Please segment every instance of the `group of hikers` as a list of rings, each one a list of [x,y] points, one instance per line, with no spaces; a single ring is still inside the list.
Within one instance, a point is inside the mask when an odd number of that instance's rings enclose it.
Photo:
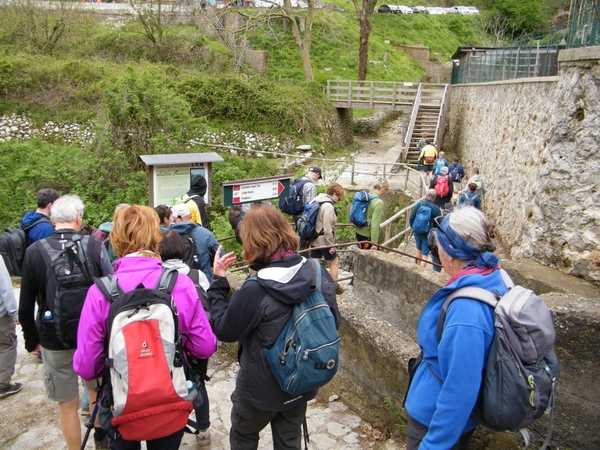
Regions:
[[[232,295],[226,272],[237,261],[234,252],[226,253],[210,231],[203,198],[207,181],[199,174],[192,179],[189,193],[173,206],[117,205],[112,219],[87,236],[82,227],[85,205],[77,195],[60,195],[52,189],[41,189],[37,197],[38,210],[22,217],[28,243],[21,269],[21,290],[18,308],[4,261],[0,257],[0,357],[0,397],[20,392],[22,384],[11,381],[16,359],[15,320],[20,321],[27,351],[40,358],[47,397],[59,404],[60,426],[68,449],[78,449],[81,443],[79,377],[83,378],[90,405],[99,408],[93,424],[95,448],[138,449],[144,440],[148,449],[178,449],[192,409],[195,413],[196,444],[199,448],[211,446],[209,400],[205,386],[208,359],[217,350],[217,342],[239,342],[238,356],[240,367],[233,393],[229,439],[231,449],[257,449],[260,431],[270,424],[275,449],[299,449],[308,401],[316,396],[317,388],[337,372],[340,316],[335,295],[344,292],[338,284],[339,258],[335,248],[336,203],[344,200],[346,194],[340,183],[329,183],[325,193],[317,194],[316,184],[322,177],[322,167],[310,166],[305,176],[292,182],[289,196],[280,200],[279,209],[267,201],[249,208],[240,207],[231,209],[230,221],[252,274]],[[449,282],[432,297],[419,320],[417,332],[425,363],[415,370],[406,401],[409,416],[407,448],[466,448],[477,423],[471,418],[494,331],[493,308],[481,302],[459,297],[447,311],[442,342],[436,339],[437,318],[445,299],[458,287],[477,286],[502,295],[506,290],[494,253],[493,226],[477,205],[465,202],[444,216],[439,201],[448,199],[448,192],[438,192],[438,180],[452,174],[455,167],[444,165],[434,174],[425,200],[411,214],[419,261],[427,257],[427,242],[436,249],[435,260],[451,278]],[[324,380],[292,390],[291,379],[282,382],[283,359],[291,349],[289,341],[272,365],[268,356],[294,324],[297,308],[305,308],[308,300],[322,304],[329,322],[332,342],[314,348],[331,347],[334,353],[321,362],[307,357],[294,358],[296,364],[308,364],[311,371],[302,382],[326,373]],[[364,249],[378,250],[384,197],[391,187],[386,180],[379,180],[361,203],[356,195],[356,238]],[[431,231],[417,230],[426,208]],[[460,183],[465,173],[460,165],[460,180],[445,183],[451,196],[454,183]],[[320,259],[324,258],[330,271],[320,270]],[[443,157],[437,153],[429,174]],[[303,248],[310,249],[308,259],[297,252]],[[290,222],[282,211],[292,216],[296,229]]]
[[[453,157],[453,163],[449,164],[443,151],[438,151],[432,140],[427,138],[427,134],[425,131],[417,142],[417,148],[420,152],[418,158],[419,168],[422,172],[430,188],[436,191],[435,204],[443,209],[448,205],[469,205],[481,210],[486,189],[484,180],[481,176],[477,167],[472,168],[471,176],[463,187],[463,181],[465,177],[465,171],[458,157]]]

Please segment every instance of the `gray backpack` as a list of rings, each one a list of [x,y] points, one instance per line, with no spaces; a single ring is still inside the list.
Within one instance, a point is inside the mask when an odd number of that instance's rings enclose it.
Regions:
[[[519,286],[515,286],[510,277],[505,271],[501,270],[502,278],[508,290],[503,297],[498,293],[475,287],[466,287],[457,290],[447,298],[438,317],[437,328],[438,341],[441,340],[446,313],[451,302],[456,298],[469,298],[488,304],[494,308],[495,326],[495,333],[490,349],[477,402],[472,415],[477,422],[495,431],[520,431],[529,445],[529,434],[524,429],[545,413],[551,414],[553,408],[558,368],[557,358],[552,349],[556,336],[551,313],[544,301],[532,291]],[[549,445],[552,429],[552,423],[550,419],[550,428],[542,449]]]

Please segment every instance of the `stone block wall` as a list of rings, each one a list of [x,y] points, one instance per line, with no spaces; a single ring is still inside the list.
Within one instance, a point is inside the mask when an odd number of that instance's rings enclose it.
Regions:
[[[600,196],[597,179],[600,164],[600,46],[591,48],[561,51],[559,76],[555,77],[466,85],[453,85],[446,143],[451,151],[455,148],[467,170],[477,166],[486,182],[485,210],[495,219],[505,248],[513,258],[529,258],[567,273],[600,283]]]

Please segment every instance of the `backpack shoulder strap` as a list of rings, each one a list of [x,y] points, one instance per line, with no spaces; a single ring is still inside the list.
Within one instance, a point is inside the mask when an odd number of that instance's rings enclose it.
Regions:
[[[176,283],[179,272],[174,268],[163,268],[160,277],[155,288],[170,295]]]
[[[47,239],[42,239],[33,244],[38,244],[38,249],[48,269],[52,268],[54,261],[52,258],[53,254],[61,255],[64,251],[56,250],[48,243]]]
[[[188,271],[188,276],[193,282],[195,286],[198,286],[199,284],[199,274],[198,269],[190,269],[189,273]]]
[[[110,275],[98,278],[93,281],[103,295],[110,303],[114,303],[120,295],[124,293],[122,289],[118,283],[118,280]]]
[[[468,298],[487,304],[495,309],[498,302],[498,299],[495,294],[485,289],[471,286],[457,289],[447,297],[440,311],[437,322],[436,332],[438,343],[441,339],[448,308],[455,298]]]
[[[45,222],[51,223],[50,219],[47,217],[45,216],[38,219],[32,223],[24,227],[21,227],[22,230],[26,232],[30,229],[34,227],[36,225],[40,223]]]
[[[321,271],[321,266],[320,262],[315,261],[315,260],[311,258],[307,260],[311,263],[313,270],[313,282],[311,286],[311,290],[313,290],[312,288],[314,285],[314,290],[321,292],[321,278],[322,280]]]

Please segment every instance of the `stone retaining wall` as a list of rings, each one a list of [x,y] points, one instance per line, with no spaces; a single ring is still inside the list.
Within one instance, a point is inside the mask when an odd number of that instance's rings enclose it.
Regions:
[[[530,258],[570,274],[600,283],[600,198],[597,175],[600,170],[600,63],[600,46],[584,49],[564,50],[559,53],[560,68],[558,76],[507,82],[452,86],[448,133],[445,139],[450,151],[456,148],[466,168],[479,167],[488,189],[485,200],[485,210],[496,220],[504,246],[513,258]]]

